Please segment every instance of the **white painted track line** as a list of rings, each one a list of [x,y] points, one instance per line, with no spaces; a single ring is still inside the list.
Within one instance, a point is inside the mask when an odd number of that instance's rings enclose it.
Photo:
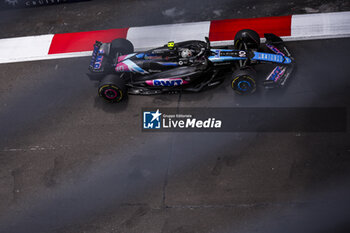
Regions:
[[[299,40],[306,39],[335,38],[346,37],[350,36],[350,12],[337,12],[335,13],[324,13],[316,14],[294,15],[292,16],[291,35],[290,40]]]
[[[25,61],[29,61],[36,60],[41,57],[47,57],[51,42],[54,35],[50,34],[48,35],[44,35],[23,37],[3,39],[0,40],[0,63],[4,63]]]

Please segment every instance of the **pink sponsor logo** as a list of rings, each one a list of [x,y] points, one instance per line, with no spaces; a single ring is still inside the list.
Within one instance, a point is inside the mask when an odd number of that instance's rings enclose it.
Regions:
[[[168,78],[164,79],[159,79],[151,80],[147,80],[146,83],[151,86],[169,86],[169,87],[173,86],[177,86],[185,84],[189,83],[188,82],[180,78]]]
[[[119,72],[130,71],[129,67],[127,66],[129,65],[127,65],[122,62],[121,62],[119,63],[118,63],[115,69],[116,72]]]

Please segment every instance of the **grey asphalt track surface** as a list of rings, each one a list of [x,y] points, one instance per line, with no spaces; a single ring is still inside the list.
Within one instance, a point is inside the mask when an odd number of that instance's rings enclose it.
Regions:
[[[127,101],[116,105],[107,104],[97,96],[96,83],[89,80],[86,75],[89,58],[76,58],[0,65],[0,232],[108,233],[113,232],[181,233],[210,232],[349,232],[349,210],[350,140],[349,133],[231,133],[141,133],[141,107],[350,107],[350,69],[346,52],[350,50],[349,39],[326,40],[291,42],[287,43],[296,61],[297,68],[286,89],[268,92],[259,90],[255,95],[245,97],[234,95],[227,80],[219,86],[200,93],[184,93],[171,95],[141,96],[130,96]],[[57,20],[43,22],[41,27],[35,25],[37,15],[28,20],[27,26],[34,28],[33,33],[12,27],[3,30],[5,36],[25,34],[46,33],[49,25],[57,25]],[[91,14],[92,2],[44,8],[48,11],[41,17],[57,17],[58,9],[85,9],[84,14]],[[104,24],[101,18],[101,24],[80,24],[64,27],[55,27],[55,32],[100,29],[120,24]],[[319,9],[348,5],[340,1],[324,1],[316,6],[294,1],[295,11],[308,7]],[[156,1],[144,7],[146,12],[154,12],[154,6],[161,6],[156,15],[167,9],[183,8]],[[244,17],[263,16],[262,2],[246,2],[258,12],[242,13]],[[202,15],[198,12],[185,21],[208,20],[214,18],[207,11]],[[120,15],[121,26],[141,25],[141,19],[129,20]],[[277,11],[270,10],[270,15],[279,15],[282,8],[287,15],[294,9],[280,3]],[[164,16],[159,23],[148,17],[145,24],[171,23],[177,21]],[[140,2],[130,1],[130,8],[138,10]],[[219,1],[210,12],[229,1]],[[213,3],[205,0],[203,5],[209,6]],[[107,10],[108,16],[118,18]],[[224,18],[238,17],[222,14]],[[75,13],[69,20],[77,19]],[[28,10],[35,13],[36,7]],[[263,73],[265,68],[257,68]],[[0,15],[9,14],[7,10]],[[100,1],[102,6],[107,1]]]

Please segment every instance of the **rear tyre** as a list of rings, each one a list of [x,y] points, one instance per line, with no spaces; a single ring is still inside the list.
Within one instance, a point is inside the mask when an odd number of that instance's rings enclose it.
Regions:
[[[237,32],[234,38],[234,45],[235,49],[243,50],[254,49],[258,49],[260,45],[260,38],[259,34],[255,31],[250,29],[244,29]]]
[[[113,40],[111,43],[111,50],[113,54],[116,54],[118,52],[122,54],[123,55],[130,54],[134,52],[134,47],[132,43],[129,40],[121,38],[120,38]]]
[[[235,71],[232,76],[231,85],[232,89],[238,94],[241,95],[245,95],[254,93],[256,89],[256,79],[255,77],[256,75],[254,70],[247,68],[245,69],[240,69]]]
[[[124,99],[126,98],[127,92],[127,88],[125,84],[125,81],[120,78],[120,76],[111,74],[103,78],[100,83],[98,90],[98,94],[107,101],[112,103],[119,102]]]

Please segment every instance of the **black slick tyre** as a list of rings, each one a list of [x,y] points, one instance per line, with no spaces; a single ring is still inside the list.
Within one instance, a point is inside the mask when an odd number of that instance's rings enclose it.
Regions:
[[[237,32],[234,38],[234,45],[235,49],[243,50],[252,49],[258,49],[260,45],[260,38],[259,34],[255,31],[250,29],[244,29]]]
[[[126,98],[127,92],[127,88],[125,84],[125,81],[120,78],[120,76],[111,74],[106,76],[102,79],[98,88],[98,94],[107,101],[109,102],[116,103],[121,101]]]
[[[119,53],[123,55],[128,54],[130,54],[134,52],[134,47],[132,43],[129,40],[121,38],[120,38],[113,40],[111,43],[111,50],[114,54],[118,52]]]
[[[256,77],[255,79],[256,74],[254,70],[247,68],[245,69],[239,69],[233,72],[231,82],[231,86],[232,88],[235,92],[236,93],[240,95],[246,95],[254,93],[256,89]]]

